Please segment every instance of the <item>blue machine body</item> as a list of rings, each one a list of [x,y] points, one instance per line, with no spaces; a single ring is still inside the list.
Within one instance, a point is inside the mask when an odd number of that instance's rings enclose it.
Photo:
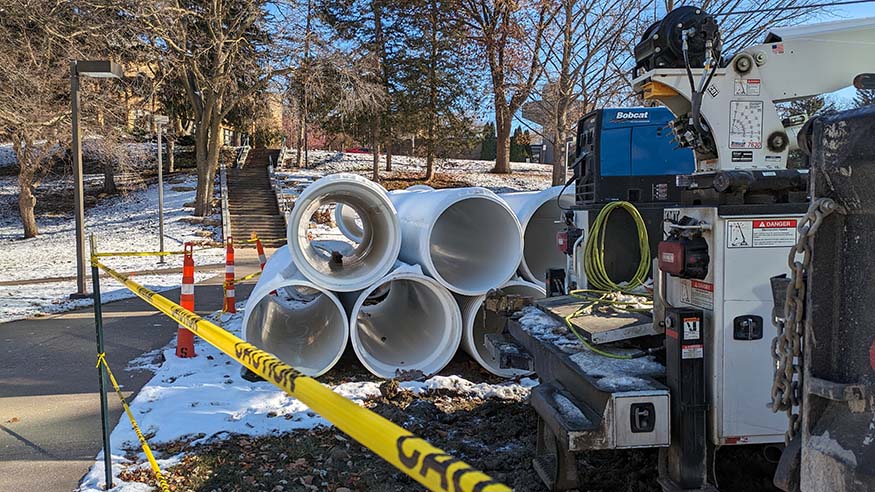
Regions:
[[[673,176],[692,174],[695,168],[694,154],[690,149],[679,148],[673,137],[669,124],[674,118],[673,114],[665,107],[634,107],[630,108],[607,108],[594,111],[584,116],[578,123],[577,150],[574,172],[577,177],[579,199],[584,203],[604,202],[614,200],[626,200],[634,202],[675,202],[678,195]]]

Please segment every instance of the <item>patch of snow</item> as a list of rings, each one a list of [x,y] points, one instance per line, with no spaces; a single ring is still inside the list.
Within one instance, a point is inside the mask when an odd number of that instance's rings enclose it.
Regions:
[[[136,358],[130,360],[124,370],[130,372],[141,371],[148,371],[154,374],[160,369],[163,358],[163,349],[156,349],[142,354]]]
[[[40,315],[55,314],[93,305],[93,299],[69,299],[69,295],[76,291],[76,280],[65,280],[52,282],[18,285],[0,285],[0,323]],[[137,282],[156,292],[162,292],[178,288],[181,283],[181,273],[133,276]],[[136,297],[133,293],[121,284],[110,277],[101,277],[101,298],[103,303]],[[195,271],[195,282],[203,281],[222,272],[218,269],[212,272]],[[91,291],[90,278],[87,285]]]
[[[0,178],[0,281],[7,282],[76,276],[75,243],[75,226],[72,215],[59,217],[37,217],[41,235],[27,240],[21,239],[22,227],[17,212],[17,178]],[[145,189],[102,200],[95,206],[86,210],[86,234],[95,234],[99,251],[153,251],[158,249],[157,184]],[[58,280],[53,282],[27,285],[0,286],[0,322],[26,317],[40,312],[51,313],[88,305],[90,300],[70,302],[65,298],[75,290],[75,281]],[[196,176],[184,176],[182,182],[164,184],[165,250],[180,250],[184,242],[202,240],[195,232],[203,229],[218,230],[207,226],[193,225],[184,221],[193,211],[182,205],[194,200],[195,191],[172,191],[177,187],[193,188],[196,184]],[[161,266],[154,257],[106,258],[105,263],[118,271],[131,272],[158,269],[182,268],[182,255],[168,256]],[[195,249],[195,265],[221,264],[225,261],[223,248]],[[161,291],[180,283],[180,273],[159,276],[143,275],[140,280]],[[116,281],[104,283],[108,300],[124,298],[123,292],[115,291]]]
[[[215,348],[196,336],[195,341],[196,358],[180,359],[175,356],[175,344],[172,340],[163,350],[165,362],[156,369],[153,377],[129,404],[143,433],[150,436],[150,444],[190,439],[192,445],[223,438],[230,434],[261,435],[276,434],[298,429],[308,429],[331,424],[302,403],[268,382],[253,383],[240,378],[240,365]],[[508,382],[499,384],[473,383],[457,376],[437,376],[421,382],[411,381],[400,382],[400,386],[417,394],[445,390],[476,398],[525,399],[537,381],[527,377],[518,383]],[[126,417],[124,415],[111,434],[113,471],[116,484],[114,491],[135,492],[149,489],[140,484],[124,482],[117,478],[123,470],[144,466],[145,456],[140,449],[138,440]],[[382,380],[347,381],[331,387],[337,394],[361,404],[379,397]],[[95,492],[103,489],[103,455],[99,453],[95,463],[83,479],[78,490],[82,492]],[[242,309],[236,314],[221,314],[223,328],[240,336],[243,314]],[[159,459],[162,471],[179,459],[178,455],[169,460]],[[132,450],[136,450],[133,462],[125,457]]]
[[[605,391],[625,391],[653,389],[655,384],[645,377],[650,376],[662,376],[665,372],[665,367],[656,361],[653,355],[631,359],[619,359],[602,356],[588,349],[561,323],[536,307],[530,306],[522,310],[522,316],[519,321],[523,329],[535,337],[556,346],[569,355],[570,360],[579,366],[583,373],[597,379],[596,384]],[[629,355],[636,354],[638,350],[611,347],[610,352],[619,355]]]
[[[656,361],[654,357],[648,356],[631,359],[618,359],[603,356],[589,350],[583,350],[570,356],[571,360],[579,366],[583,372],[593,377],[625,377],[656,376],[664,374],[665,370],[664,366]],[[611,347],[610,351],[618,355],[630,355],[637,352],[636,350]]]
[[[0,146],[0,167],[12,166],[17,163],[17,158],[11,143],[2,143]]]
[[[592,425],[591,421],[584,414],[573,402],[560,393],[556,392],[553,396],[553,398],[563,416],[571,423],[579,427],[588,427]]]
[[[829,432],[825,431],[823,435],[811,435],[807,444],[808,447],[826,455],[834,457],[854,467],[857,467],[857,459],[855,455],[852,451],[841,446],[837,440],[831,438]]]
[[[637,377],[629,376],[608,376],[597,380],[596,385],[600,390],[611,392],[652,390],[657,388],[653,381]]]
[[[489,172],[495,165],[495,161],[488,161],[464,159],[438,159],[436,163],[436,172],[450,174],[471,186],[481,186],[498,193],[518,191],[542,190],[550,187],[552,168],[548,165],[533,163],[511,163],[512,174],[494,174]],[[308,178],[343,172],[350,172],[367,176],[371,175],[373,167],[372,155],[318,150],[309,151],[310,168],[284,168],[277,171],[278,180],[288,182],[283,188],[297,188],[293,193],[299,193]],[[392,162],[394,171],[421,173],[424,177],[426,167],[424,158],[411,156],[393,155]]]

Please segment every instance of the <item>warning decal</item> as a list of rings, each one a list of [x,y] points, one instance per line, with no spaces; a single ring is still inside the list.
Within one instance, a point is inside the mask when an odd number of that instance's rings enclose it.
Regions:
[[[759,96],[761,83],[760,79],[735,79],[735,86],[734,94],[740,96]]]
[[[797,219],[784,218],[771,219],[735,220],[727,220],[727,248],[789,247],[797,243]]]
[[[694,280],[682,280],[681,284],[682,288],[681,297],[681,302],[704,309],[713,310],[713,305],[714,287],[711,283]]]
[[[683,334],[684,332],[683,340],[697,340],[701,338],[700,319],[698,318],[683,318]]]
[[[693,345],[682,345],[682,359],[690,359],[703,358],[704,348],[702,344],[697,344]]]

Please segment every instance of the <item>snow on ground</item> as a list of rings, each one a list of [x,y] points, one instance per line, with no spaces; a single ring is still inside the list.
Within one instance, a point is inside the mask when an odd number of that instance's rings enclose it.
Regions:
[[[17,160],[16,156],[13,150],[11,143],[4,143],[0,145],[0,167],[11,166],[16,164]]]
[[[533,163],[511,163],[513,174],[494,174],[487,172],[495,165],[494,161],[454,159],[438,159],[436,172],[454,175],[472,186],[481,186],[497,192],[541,190],[550,187],[552,168],[548,165]],[[350,172],[370,176],[372,169],[372,156],[368,154],[361,154],[314,150],[309,153],[311,167],[306,169],[282,168],[280,175],[289,176],[313,176],[318,177],[328,174],[343,172]],[[420,157],[400,156],[392,156],[393,171],[425,173],[425,159]],[[383,158],[380,166],[386,166]]]
[[[0,178],[0,282],[23,281],[18,285],[0,285],[0,322],[23,318],[39,313],[54,313],[91,304],[89,300],[69,301],[66,296],[75,291],[75,283],[70,280],[29,284],[25,281],[61,277],[74,277],[76,273],[75,250],[75,227],[72,215],[59,217],[41,216],[37,219],[41,235],[27,240],[22,240],[22,228],[17,212],[17,186],[15,178]],[[142,190],[102,200],[95,206],[86,210],[86,234],[95,234],[99,251],[158,251],[157,184]],[[195,234],[199,230],[219,228],[190,224],[181,220],[191,214],[191,209],[184,208],[183,204],[194,200],[196,177],[184,175],[181,182],[171,183],[164,181],[165,247],[167,251],[180,250],[185,241],[203,240]],[[182,267],[182,255],[168,256],[164,265],[158,265],[156,257],[107,258],[105,263],[118,271],[129,272]],[[144,275],[138,279],[154,289],[163,290],[180,285],[180,273],[163,275]],[[224,252],[221,248],[195,249],[195,265],[219,264],[224,262]],[[133,296],[113,279],[102,282],[102,294],[112,300]],[[206,278],[210,275],[199,274],[197,280]],[[187,191],[173,191],[175,187]]]
[[[198,356],[189,360],[175,358],[175,341],[171,341],[163,350],[166,361],[158,368],[151,363],[156,354],[146,354],[133,364],[154,371],[155,375],[140,391],[130,405],[139,426],[151,443],[170,442],[183,438],[191,439],[191,445],[228,437],[232,434],[261,435],[277,434],[293,430],[309,429],[330,424],[299,401],[268,382],[252,383],[240,378],[240,366],[229,357],[197,337],[194,345]],[[473,383],[457,376],[436,376],[424,381],[401,382],[400,386],[416,394],[444,390],[474,398],[495,398],[509,400],[521,400],[528,397],[529,389],[537,383],[532,379],[524,379],[519,383],[510,382],[499,384]],[[137,492],[151,489],[143,483],[122,481],[118,477],[123,470],[148,465],[127,417],[123,415],[111,435],[113,471],[117,492]],[[360,404],[380,396],[380,380],[343,382],[332,387],[335,392]],[[101,452],[80,485],[80,492],[103,491],[104,466]],[[223,327],[239,337],[243,315],[239,311],[236,315],[223,315]],[[164,470],[180,461],[182,455],[159,458],[159,466]]]

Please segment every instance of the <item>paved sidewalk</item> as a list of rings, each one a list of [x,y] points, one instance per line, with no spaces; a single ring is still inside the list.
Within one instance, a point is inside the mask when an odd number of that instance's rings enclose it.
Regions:
[[[74,490],[102,447],[96,356],[95,330],[91,308],[35,319],[22,320],[0,324],[0,492],[38,491],[67,491]],[[147,352],[164,346],[176,334],[177,324],[136,297],[104,305],[104,324],[107,359],[126,395],[135,394],[153,376],[149,371],[129,372],[124,370],[129,361]],[[221,275],[198,284],[196,291],[196,311],[203,314],[222,308],[222,277]],[[258,263],[254,248],[236,250],[236,275],[240,277],[258,270]],[[123,410],[116,396],[110,391],[111,427],[116,426]],[[246,300],[257,278],[237,288],[237,300]],[[163,292],[170,299],[179,299],[179,289]]]

